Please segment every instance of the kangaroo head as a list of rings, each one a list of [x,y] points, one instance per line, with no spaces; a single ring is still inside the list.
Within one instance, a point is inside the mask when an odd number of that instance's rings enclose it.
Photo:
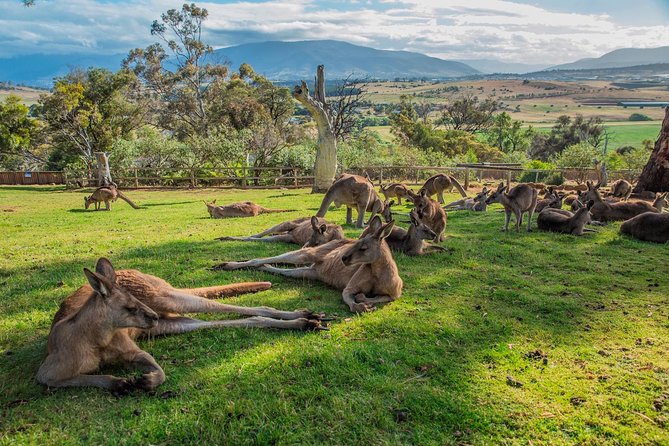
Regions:
[[[207,200],[203,200],[204,203],[207,207],[207,209],[211,217],[212,216],[213,218],[215,208],[217,207],[216,203],[216,199],[210,202],[205,201]]]
[[[95,293],[94,299],[98,299],[102,304],[103,312],[102,316],[115,328],[127,328],[131,327],[145,329],[149,329],[155,326],[159,317],[157,313],[136,298],[128,291],[116,283],[116,273],[110,261],[105,258],[99,258],[94,272],[84,267],[84,272]]]
[[[383,250],[382,242],[391,232],[394,225],[394,221],[382,225],[376,230],[370,232],[356,241],[350,248],[346,250],[342,257],[342,262],[347,266],[358,264],[364,264],[373,263],[381,257]],[[386,244],[385,249],[389,250]]]
[[[391,207],[395,204],[395,200],[385,200],[383,203],[383,209],[381,212],[381,214],[386,222],[390,222],[392,219],[392,212]]]
[[[436,237],[436,233],[426,225],[422,220],[417,210],[413,209],[410,213],[410,218],[412,226],[414,226],[417,235],[420,240],[432,240]]]
[[[589,207],[582,207],[576,211],[575,216],[576,219],[583,218],[585,219],[585,224],[587,224],[591,223],[592,219],[592,215],[590,212]],[[586,214],[588,215],[583,215]]]
[[[496,203],[500,202],[500,198],[505,192],[507,188],[507,186],[505,186],[503,182],[498,185],[498,186],[496,190],[490,194],[486,200],[486,203],[489,204]]]
[[[663,209],[667,206],[668,202],[667,197],[669,194],[669,192],[666,192],[662,194],[658,193],[656,194],[656,198],[653,204],[653,206],[659,209]]]
[[[431,200],[426,190],[424,189],[420,189],[419,194],[415,194],[412,196],[414,205],[419,214],[422,214],[430,205]]]
[[[322,245],[332,240],[333,234],[334,236],[334,231],[328,229],[328,225],[324,223],[321,224],[318,218],[312,215],[311,219],[312,233],[309,239],[303,246],[304,248],[309,247],[314,247]]]
[[[595,185],[590,181],[585,182],[587,186],[587,190],[583,192],[583,197],[582,201],[587,202],[591,200],[597,202],[602,201],[601,195],[599,191],[600,183],[598,183]]]
[[[491,192],[486,188],[488,187],[484,187],[481,192],[477,194],[474,198],[474,201],[479,202],[485,201],[488,197],[488,194]]]
[[[88,209],[90,205],[92,202],[91,198],[93,197],[91,196],[86,196],[85,198],[84,196],[85,209]]]

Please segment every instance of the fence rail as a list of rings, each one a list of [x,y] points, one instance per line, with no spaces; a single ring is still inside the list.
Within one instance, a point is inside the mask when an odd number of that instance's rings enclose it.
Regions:
[[[310,170],[286,166],[281,167],[242,167],[196,168],[134,168],[122,170],[112,170],[112,177],[121,188],[158,187],[227,187],[250,188],[286,187],[290,188],[311,186],[314,178]],[[542,182],[557,174],[562,180],[580,182],[597,179],[597,172],[593,169],[571,168],[547,170],[524,169],[520,166],[480,165],[462,165],[460,166],[364,166],[347,169],[348,173],[368,175],[378,184],[387,184],[393,182],[401,182],[413,185],[419,185],[432,175],[439,173],[447,173],[456,177],[467,188],[471,182],[494,181],[499,180],[509,182]],[[41,171],[39,172],[0,172],[0,185],[64,184],[73,187],[96,187],[96,177],[92,171]],[[637,177],[639,172],[628,170],[608,171],[610,181],[620,178],[631,180]]]

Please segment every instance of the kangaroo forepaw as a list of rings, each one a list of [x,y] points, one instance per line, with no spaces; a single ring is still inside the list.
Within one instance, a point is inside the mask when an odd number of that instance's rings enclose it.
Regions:
[[[132,392],[136,388],[135,383],[135,378],[128,378],[126,379],[120,379],[116,382],[111,390],[112,394],[117,397],[125,396]]]
[[[306,319],[305,321],[302,329],[305,331],[328,331],[329,327],[322,325],[320,321],[319,320],[311,319]]]
[[[325,313],[319,312],[314,312],[310,310],[306,309],[299,309],[301,310],[296,310],[297,313],[300,313],[300,317],[305,319],[321,321],[334,320],[331,318],[326,318]]]
[[[363,313],[372,311],[376,308],[373,305],[364,303],[356,303],[352,305],[351,304],[350,308],[352,312],[357,313]]]
[[[223,236],[221,237],[215,238],[215,240],[224,241],[231,240],[233,239],[229,236]]]
[[[154,389],[164,382],[164,376],[154,373],[146,373],[137,378],[133,378],[133,383],[135,388],[147,391]]]
[[[242,262],[223,262],[212,267],[211,270],[214,271],[219,271],[223,270],[226,271],[230,271],[240,269],[244,267],[239,264]]]

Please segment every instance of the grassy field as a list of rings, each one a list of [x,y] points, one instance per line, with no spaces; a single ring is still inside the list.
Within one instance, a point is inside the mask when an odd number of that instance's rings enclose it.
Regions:
[[[544,233],[501,233],[503,213],[449,213],[447,253],[421,258],[395,256],[406,288],[401,299],[362,316],[349,314],[337,291],[319,284],[276,277],[256,271],[214,272],[207,269],[217,262],[278,254],[294,248],[290,245],[213,241],[216,236],[250,234],[285,219],[314,214],[321,197],[302,191],[132,191],[128,194],[143,207],[137,211],[119,201],[112,212],[83,211],[83,191],[71,192],[56,188],[2,187],[0,197],[0,444],[411,444],[432,445],[455,444],[669,444],[669,280],[666,267],[669,245],[648,244],[619,237],[616,223],[591,236],[577,237]],[[309,308],[337,316],[329,332],[309,333],[235,329],[205,331],[140,342],[164,368],[168,379],[155,394],[138,393],[119,399],[99,389],[45,389],[35,382],[34,375],[43,358],[51,319],[60,302],[85,281],[81,268],[92,267],[99,256],[108,256],[118,268],[138,268],[184,288],[251,280],[272,280],[273,290],[232,299],[242,305],[268,305],[282,309]],[[226,202],[249,199],[269,207],[295,209],[292,213],[264,215],[251,219],[209,220],[202,199]],[[342,223],[344,210],[332,210],[327,218]],[[346,227],[349,236],[360,232]]]

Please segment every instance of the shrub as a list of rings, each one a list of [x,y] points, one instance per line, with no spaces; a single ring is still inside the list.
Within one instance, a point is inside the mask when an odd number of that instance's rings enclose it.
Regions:
[[[519,182],[542,182],[547,184],[558,185],[563,183],[562,173],[556,172],[551,172],[555,167],[553,164],[538,160],[531,160],[530,162],[526,163],[524,167],[525,169],[540,170],[544,170],[547,172],[523,172],[518,179]]]
[[[629,116],[628,120],[631,121],[652,121],[652,118],[644,114],[638,113],[634,113]]]

